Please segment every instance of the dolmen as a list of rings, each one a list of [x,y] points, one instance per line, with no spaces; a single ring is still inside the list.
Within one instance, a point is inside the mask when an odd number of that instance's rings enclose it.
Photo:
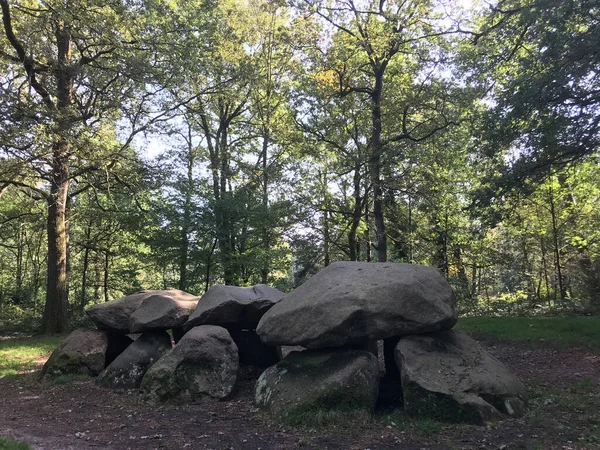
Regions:
[[[291,353],[260,376],[255,389],[255,401],[258,406],[279,418],[294,422],[307,415],[352,411],[372,411],[377,403],[380,377],[378,358],[372,351],[375,341],[384,340],[386,369],[402,387],[404,406],[408,413],[424,417],[481,424],[508,416],[523,415],[526,399],[526,391],[522,383],[501,363],[486,352],[480,345],[460,331],[451,330],[457,321],[456,301],[448,282],[437,269],[420,265],[385,263],[337,262],[323,269],[277,303],[263,316],[256,330],[263,343],[275,346],[302,346],[307,350]]]
[[[257,366],[269,366],[279,361],[279,350],[277,346],[264,344],[257,335],[255,330],[259,322],[265,313],[284,297],[284,293],[266,285],[259,285],[251,287],[245,287],[229,286],[217,284],[208,289],[202,298],[194,312],[190,315],[184,327],[186,331],[200,325],[214,325],[223,327],[227,329],[238,348],[239,352],[240,363]]]
[[[386,263],[338,262],[328,266],[287,294],[265,285],[246,287],[214,285],[201,298],[176,290],[143,291],[109,302],[91,307],[86,311],[98,330],[76,330],[51,355],[42,372],[46,376],[77,373],[96,377],[98,385],[114,388],[138,389],[142,399],[152,402],[174,401],[182,403],[224,399],[234,395],[241,363],[261,368],[262,372],[255,386],[254,401],[257,406],[278,420],[290,423],[305,423],[308,418],[336,417],[340,414],[370,414],[390,384],[397,387],[407,414],[447,421],[484,424],[524,414],[527,401],[526,389],[511,371],[463,332],[453,329],[458,317],[455,295],[444,276],[435,268],[409,264]],[[381,368],[378,350],[382,340],[385,371]],[[295,347],[282,359],[280,347]]]
[[[177,400],[192,402],[208,398],[220,399],[229,396],[235,388],[240,363],[265,367],[279,362],[279,348],[262,343],[254,330],[266,311],[283,298],[284,293],[265,285],[245,287],[214,285],[201,298],[179,290],[146,290],[88,308],[86,312],[98,330],[77,330],[68,337],[53,354],[44,368],[44,376],[55,376],[67,373],[79,373],[95,377],[99,385],[112,388],[139,389],[144,399],[155,401]]]

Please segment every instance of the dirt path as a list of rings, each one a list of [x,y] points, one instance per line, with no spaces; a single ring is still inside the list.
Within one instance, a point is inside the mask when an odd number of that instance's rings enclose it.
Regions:
[[[532,397],[531,412],[523,419],[506,421],[494,427],[444,425],[433,430],[419,424],[392,426],[387,414],[380,413],[370,422],[352,423],[321,429],[283,428],[267,420],[252,406],[252,392],[257,373],[246,372],[235,395],[229,400],[188,406],[168,405],[156,406],[140,403],[134,391],[113,391],[97,387],[92,381],[78,381],[56,386],[31,382],[31,378],[0,380],[0,434],[27,441],[36,449],[56,450],[61,449],[256,449],[401,449],[406,450],[437,449],[498,449],[565,450],[600,449],[600,352],[579,348],[557,349],[511,344],[486,344],[489,350],[513,369],[530,387]]]

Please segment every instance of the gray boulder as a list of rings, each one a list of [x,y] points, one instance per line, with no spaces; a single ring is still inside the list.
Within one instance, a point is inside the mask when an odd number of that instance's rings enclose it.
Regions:
[[[154,331],[144,333],[137,339],[107,367],[99,376],[96,381],[99,385],[114,388],[136,388],[140,386],[143,376],[152,365],[162,357],[171,347],[171,339],[166,331]]]
[[[167,354],[151,367],[142,380],[141,391],[142,399],[158,402],[172,400],[187,402],[193,402],[207,398],[221,399],[229,396],[235,386],[239,366],[238,357],[238,350],[226,329],[216,326],[207,325],[193,328],[183,336],[177,345]]]
[[[165,300],[175,298],[193,298],[192,295],[179,290],[144,290],[115,300],[100,304],[94,305],[87,309],[86,312],[98,329],[105,330],[127,334],[130,333],[130,320],[131,316],[141,305],[143,301],[149,297],[156,296],[163,296]]]
[[[52,377],[67,374],[78,374],[92,376],[96,376],[104,369],[109,345],[109,338],[105,332],[93,330],[75,330],[63,341],[51,355],[43,367],[42,371],[42,375]]]
[[[171,291],[168,296],[162,294],[152,295],[144,299],[136,310],[130,316],[129,328],[132,333],[137,333],[154,330],[162,330],[178,328],[182,327],[196,307],[198,302],[199,298],[181,291]]]
[[[359,411],[372,411],[376,404],[379,386],[379,370],[377,358],[371,352],[349,349],[328,350],[308,350],[300,352],[292,352],[277,364],[269,368],[260,376],[255,389],[255,402],[257,406],[267,411],[273,416],[287,423],[305,423],[316,416],[325,417],[331,413],[343,413]]]
[[[262,316],[275,304],[283,298],[284,293],[274,288],[264,285],[250,287],[227,286],[218,284],[211,287],[201,298],[196,309],[190,316],[185,326],[186,330],[199,325],[217,325],[227,327],[234,326],[239,329],[255,329]]]
[[[519,416],[524,413],[527,396],[525,387],[506,366],[488,353],[475,341],[462,332],[453,330],[446,330],[426,335],[402,337],[396,347],[396,360],[401,372],[402,388],[405,408],[408,413],[420,417],[431,417],[441,420],[483,424],[500,420],[505,416]]]
[[[309,348],[318,348],[340,346],[368,340],[378,340],[397,336],[435,331],[452,327],[457,321],[456,302],[450,286],[440,272],[436,268],[409,264],[344,262],[336,262],[325,268],[287,295],[264,315],[257,328],[257,333],[267,345],[299,345]]]

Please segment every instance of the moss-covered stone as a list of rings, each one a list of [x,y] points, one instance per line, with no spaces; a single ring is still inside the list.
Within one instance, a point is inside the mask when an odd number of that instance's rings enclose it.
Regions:
[[[154,331],[145,333],[134,342],[109,365],[100,375],[97,380],[98,384],[105,387],[118,388],[136,388],[140,386],[143,377],[149,368],[164,355],[167,351],[171,349],[171,341],[170,337],[166,331]]]
[[[377,398],[379,383],[379,372],[377,360],[373,354],[365,351],[340,349],[336,350],[293,352],[276,365],[269,368],[260,376],[255,389],[255,403],[261,408],[266,410],[273,416],[284,422],[303,422],[305,418],[317,415],[334,417],[341,413],[360,411],[370,412],[374,409]]]
[[[93,330],[76,330],[65,339],[52,354],[42,369],[42,376],[49,377],[55,377],[68,374],[76,374],[90,376],[96,376],[104,369],[108,345],[108,337],[105,332]]]
[[[488,353],[476,342],[462,332],[448,330],[429,334],[402,337],[398,343],[395,351],[396,361],[400,369],[405,409],[412,416],[423,417],[452,422],[462,422],[483,424],[501,420],[505,415],[518,417],[525,412],[525,404],[527,396],[525,387],[507,367]]]
[[[208,398],[219,399],[227,397],[232,391],[236,382],[239,365],[237,348],[229,334],[224,328],[206,325],[193,328],[185,334],[175,347],[155,364],[144,376],[140,389],[143,399],[158,402],[170,401],[187,402],[196,402]]]

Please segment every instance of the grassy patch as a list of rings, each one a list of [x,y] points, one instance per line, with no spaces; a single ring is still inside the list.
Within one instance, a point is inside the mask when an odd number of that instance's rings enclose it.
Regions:
[[[552,429],[569,435],[572,440],[577,442],[584,448],[600,448],[600,397],[598,393],[598,385],[588,378],[584,378],[574,382],[566,388],[560,388],[540,380],[529,380],[528,385],[531,394],[530,409],[528,416],[528,423],[536,429]]]
[[[3,437],[0,436],[0,450],[31,450],[31,448],[28,444],[24,442],[20,442],[13,440],[9,438]]]
[[[0,341],[0,378],[29,373],[39,368],[40,363],[40,359],[51,353],[65,337],[62,336],[37,336],[32,338]]]
[[[393,412],[384,418],[384,422],[398,429],[398,430],[416,434],[422,437],[426,437],[430,438],[440,433],[444,426],[443,422],[430,418],[422,418],[409,416],[405,411],[400,409]]]
[[[63,374],[50,379],[50,383],[53,385],[61,385],[69,383],[75,381],[85,381],[91,379],[88,376],[79,374]]]
[[[600,348],[600,317],[570,317],[554,318],[536,317],[532,318],[522,317],[475,317],[471,318],[460,318],[456,327],[474,335],[484,335],[502,341],[525,342],[537,344],[554,344],[564,346],[585,346]]]
[[[280,425],[298,426],[312,428],[332,427],[351,428],[358,426],[363,426],[371,420],[371,415],[369,412],[360,410],[345,410],[324,410],[296,411],[285,415],[279,419]]]

